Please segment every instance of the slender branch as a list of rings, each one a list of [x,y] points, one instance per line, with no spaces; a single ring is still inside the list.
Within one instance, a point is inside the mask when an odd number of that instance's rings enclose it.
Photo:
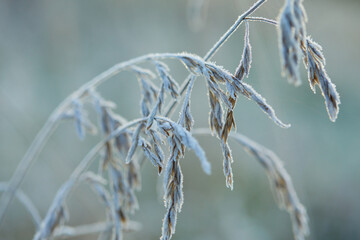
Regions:
[[[220,38],[217,43],[215,43],[211,49],[207,52],[203,58],[206,61],[210,60],[215,54],[219,48],[223,45],[238,28],[243,21],[251,14],[258,9],[261,5],[267,1],[268,0],[259,0],[245,12],[240,16],[238,18],[235,22]],[[187,87],[190,82],[192,74],[190,74],[183,83],[180,88],[180,94],[182,97]],[[172,114],[172,110],[173,110],[177,103],[177,100],[172,100],[172,101],[169,105],[165,113],[165,116],[169,116]]]
[[[34,140],[24,156],[21,160],[16,169],[9,182],[9,186],[6,192],[4,192],[0,200],[0,225],[2,221],[7,208],[13,198],[16,191],[20,186],[26,174],[34,161],[43,148],[48,139],[57,127],[62,114],[69,106],[74,98],[78,98],[85,95],[92,88],[94,88],[108,79],[117,74],[121,71],[132,65],[152,59],[156,58],[161,59],[175,56],[172,54],[151,54],[143,56],[128,61],[117,64],[94,78],[65,99],[54,111],[49,118]],[[259,0],[237,19],[237,20],[219,40],[207,53],[204,58],[205,61],[209,60],[216,52],[236,30],[244,19],[251,14],[267,0]],[[189,76],[181,87],[180,95],[183,95],[191,78]],[[165,114],[165,116],[169,116],[172,110],[175,106],[177,102],[173,100]]]
[[[147,117],[143,118],[136,119],[125,124],[121,126],[114,131],[106,138],[97,144],[86,156],[80,163],[73,172],[70,177],[70,179],[78,179],[83,171],[84,171],[91,162],[91,161],[102,148],[106,143],[116,136],[122,133],[127,129],[136,125],[143,122],[147,121]]]
[[[54,239],[59,238],[63,239],[76,237],[86,235],[98,233],[108,231],[112,229],[113,224],[110,222],[96,222],[98,223],[87,224],[74,227],[68,226],[62,226],[55,230],[54,235]]]
[[[37,135],[29,148],[23,158],[22,158],[10,180],[8,189],[2,194],[0,201],[0,226],[3,219],[6,209],[13,198],[16,191],[20,186],[26,174],[37,157],[42,150],[48,139],[58,126],[59,122],[62,118],[63,113],[68,109],[71,104],[73,99],[79,98],[86,95],[90,89],[94,88],[113,76],[135,64],[147,61],[151,59],[157,59],[176,58],[182,54],[165,53],[163,54],[150,54],[138,57],[125,62],[118,63],[109,69],[100,74],[82,86],[76,91],[66,98],[53,112]]]
[[[228,30],[218,41],[207,53],[204,57],[205,62],[206,61],[213,57],[216,52],[226,41],[237,29],[245,18],[251,14],[256,10],[264,3],[267,1],[265,0],[260,0],[258,1],[238,18],[235,22]]]
[[[31,145],[22,159],[18,165],[12,177],[9,181],[8,187],[1,197],[0,202],[0,226],[6,210],[23,180],[27,171],[28,171],[31,165],[43,148],[48,139],[56,128],[58,124],[56,110],[50,117],[42,128],[37,135]]]
[[[255,21],[267,23],[277,26],[278,24],[279,23],[275,20],[262,17],[246,17],[246,20],[253,21]]]
[[[38,229],[41,223],[41,218],[38,210],[35,206],[31,200],[22,190],[18,189],[15,194],[15,195],[18,199],[24,206],[27,209],[31,216],[37,229]],[[0,192],[4,192],[7,191],[8,188],[8,184],[3,182],[1,182],[0,185]]]
[[[55,197],[48,211],[46,216],[41,224],[41,227],[34,237],[34,239],[41,239],[44,233],[48,238],[47,234],[51,234],[50,233],[49,229],[53,229],[54,226],[50,226],[53,224],[53,217],[56,213],[58,209],[62,206],[65,200],[80,178],[82,173],[92,162],[101,149],[104,147],[105,143],[115,136],[123,132],[128,128],[147,120],[147,118],[142,118],[140,119],[136,119],[121,126],[114,131],[111,135],[100,142],[93,147],[87,154],[75,169],[71,175],[65,183],[61,186],[57,192]]]
[[[98,223],[93,223],[89,224],[81,225],[75,227],[67,226],[62,226],[55,230],[54,236],[55,240],[57,238],[63,239],[72,238],[80,236],[99,233],[108,231],[112,229],[113,224],[110,222],[96,222]],[[138,230],[141,228],[141,224],[137,222],[130,221],[125,225],[123,230],[126,232],[133,232]]]

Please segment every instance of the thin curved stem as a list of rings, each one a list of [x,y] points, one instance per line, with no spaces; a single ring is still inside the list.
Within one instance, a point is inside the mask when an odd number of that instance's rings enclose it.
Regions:
[[[74,227],[68,226],[62,226],[55,230],[54,237],[54,239],[64,239],[77,237],[85,235],[95,234],[97,233],[109,231],[112,229],[113,224],[110,222],[96,222],[98,223],[93,223]]]
[[[110,222],[103,221],[105,222],[98,222],[89,224],[81,225],[73,227],[69,226],[62,226],[55,230],[54,235],[54,239],[65,239],[77,237],[85,235],[95,234],[103,232],[110,231],[114,225]],[[139,223],[130,221],[130,222],[125,225],[123,230],[126,232],[132,232],[136,231],[142,227]]]
[[[227,31],[218,41],[207,53],[204,57],[205,62],[206,61],[213,57],[216,52],[226,41],[237,29],[245,18],[251,14],[256,10],[264,3],[267,1],[265,0],[260,0],[258,1],[238,18],[235,22]]]
[[[63,112],[68,108],[74,98],[78,98],[85,95],[92,88],[97,86],[126,68],[132,65],[151,59],[174,58],[175,54],[149,54],[124,62],[115,65],[111,68],[97,76],[87,83],[85,84],[72,94],[65,99],[53,112],[30,146],[23,158],[22,158],[9,182],[8,190],[4,192],[0,200],[0,225],[2,221],[7,208],[13,198],[16,191],[19,187],[34,161],[43,148],[48,139],[56,128]],[[218,41],[207,53],[204,57],[205,61],[209,60],[216,52],[236,30],[244,19],[251,14],[263,4],[267,0],[259,0],[237,19],[237,20]],[[181,87],[180,94],[183,95],[190,81],[190,77],[188,77]],[[169,116],[172,110],[175,106],[177,102],[173,100],[165,114],[165,116]]]
[[[267,23],[277,26],[278,24],[279,23],[275,20],[262,17],[247,17],[244,19],[251,21],[255,21],[260,22]]]
[[[105,144],[107,142],[116,136],[122,133],[127,129],[136,125],[143,122],[147,121],[147,117],[143,118],[136,119],[125,124],[121,126],[114,131],[107,137],[92,148],[85,157],[75,169],[69,178],[69,180],[73,179],[74,180],[78,180],[81,175],[81,174],[89,165],[96,155],[102,148]]]
[[[219,48],[223,45],[238,28],[245,19],[251,14],[258,9],[261,5],[267,1],[268,0],[259,0],[245,12],[240,16],[238,18],[235,22],[220,38],[217,43],[215,43],[211,49],[207,52],[203,58],[206,61],[210,60],[215,54]],[[187,87],[190,82],[192,74],[190,74],[183,83],[180,88],[180,94],[182,97]],[[174,108],[177,103],[177,100],[172,100],[172,101],[165,112],[165,116],[169,116],[171,115]]]
[[[52,224],[53,215],[56,214],[57,210],[62,206],[65,200],[80,178],[82,173],[85,171],[92,162],[103,147],[104,147],[105,143],[117,135],[123,132],[128,128],[147,120],[147,118],[139,118],[141,119],[136,119],[123,125],[118,128],[109,136],[94,146],[86,155],[72,173],[66,182],[61,186],[57,192],[55,197],[44,219],[38,232],[35,234],[34,239],[41,239],[42,234],[48,232],[49,224]],[[52,228],[52,226],[49,227]]]
[[[12,177],[9,182],[7,189],[2,195],[0,201],[0,226],[6,210],[23,180],[27,172],[33,163],[33,159],[37,159],[36,158],[43,148],[48,139],[56,128],[58,124],[57,112],[55,110],[42,128],[37,135],[31,145],[22,159],[18,165]]]
[[[35,206],[31,200],[24,192],[19,189],[18,189],[15,194],[15,195],[18,199],[28,211],[30,214],[32,218],[37,230],[40,226],[41,220],[40,214],[38,210]],[[6,183],[1,182],[0,185],[0,192],[5,192],[8,188],[8,184]]]
[[[37,135],[29,148],[23,158],[22,158],[10,180],[8,189],[2,195],[0,201],[0,225],[9,204],[13,198],[16,191],[20,186],[31,166],[43,148],[48,139],[58,126],[59,121],[62,117],[62,115],[71,104],[73,99],[80,98],[86,95],[89,90],[99,85],[108,79],[114,76],[120,72],[135,64],[136,64],[153,59],[178,58],[179,54],[167,53],[162,54],[150,54],[138,57],[125,62],[118,63],[109,69],[100,74],[82,86],[76,91],[67,97],[53,112]]]

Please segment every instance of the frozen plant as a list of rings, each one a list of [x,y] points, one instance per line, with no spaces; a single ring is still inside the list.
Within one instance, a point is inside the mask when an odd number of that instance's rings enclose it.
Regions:
[[[340,100],[335,87],[325,71],[325,60],[321,46],[313,41],[306,31],[307,18],[302,0],[286,0],[277,20],[250,16],[267,1],[259,0],[241,15],[204,57],[186,53],[174,53],[150,54],[119,63],[88,82],[68,97],[56,108],[34,140],[8,183],[0,183],[0,189],[3,193],[0,204],[0,221],[14,196],[21,201],[33,217],[37,229],[33,240],[49,239],[60,237],[69,237],[93,233],[99,233],[112,239],[120,240],[124,231],[136,231],[140,226],[129,218],[139,208],[136,194],[141,188],[141,168],[145,157],[163,177],[164,199],[166,211],[163,221],[161,240],[170,240],[175,232],[177,216],[183,206],[183,176],[180,164],[187,148],[194,151],[205,173],[211,174],[211,166],[206,157],[206,152],[200,145],[194,136],[198,134],[212,134],[219,139],[224,157],[223,164],[226,186],[233,190],[232,154],[229,143],[230,138],[239,143],[257,158],[266,171],[280,207],[288,212],[292,222],[294,239],[303,240],[308,235],[308,227],[306,210],[298,198],[289,175],[276,155],[271,151],[238,133],[231,132],[235,127],[234,111],[238,97],[242,96],[255,102],[266,115],[280,127],[287,128],[291,125],[282,122],[276,115],[274,110],[260,94],[244,81],[250,74],[252,58],[250,39],[250,24],[255,21],[274,25],[278,31],[281,61],[284,74],[292,84],[300,85],[299,67],[301,58],[308,72],[308,78],[312,91],[318,84],[324,98],[327,110],[331,121],[335,121],[338,115]],[[33,163],[49,137],[61,121],[66,119],[74,121],[75,127],[80,139],[85,138],[87,133],[95,134],[99,128],[104,139],[91,149],[64,184],[60,187],[43,220],[31,201],[19,188],[29,167]],[[140,110],[142,117],[137,119],[129,120],[115,112],[115,104],[101,96],[97,89],[98,85],[123,71],[129,71],[137,77],[141,90]],[[107,221],[76,227],[67,226],[66,199],[81,180],[90,184],[104,205]],[[245,33],[242,57],[234,74],[222,67],[210,61],[217,51],[238,28],[241,24],[245,22]],[[210,108],[209,119],[210,129],[193,129],[194,120],[191,114],[191,96],[194,83],[199,78],[203,79],[207,87]],[[180,85],[170,73],[170,69],[165,62],[171,59],[181,62],[190,74]],[[88,166],[100,155],[101,171],[97,174],[87,171]],[[84,105],[93,106],[98,117],[98,127],[88,117]],[[178,119],[172,117],[175,106],[182,102]],[[143,68],[144,63],[152,64],[152,68]],[[160,85],[153,80],[160,79]],[[163,150],[166,145],[169,151]]]

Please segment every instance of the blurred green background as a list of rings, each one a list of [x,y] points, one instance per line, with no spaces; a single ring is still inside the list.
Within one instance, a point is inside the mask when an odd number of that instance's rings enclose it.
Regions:
[[[31,142],[54,108],[68,95],[84,83],[116,63],[147,53],[188,51],[203,56],[240,14],[254,2],[249,0],[206,0],[204,19],[191,18],[188,1],[142,0],[65,0],[59,1],[37,0],[0,0],[0,181],[8,181]],[[290,129],[280,129],[253,103],[241,97],[235,111],[237,130],[276,152],[283,161],[292,178],[300,199],[306,207],[310,218],[311,236],[307,239],[360,239],[360,153],[360,94],[360,46],[360,1],[313,0],[304,2],[309,18],[308,33],[323,46],[327,62],[326,68],[341,96],[340,114],[335,124],[329,121],[320,91],[315,96],[310,89],[302,66],[303,84],[297,88],[290,85],[281,76],[276,29],[272,26],[260,23],[250,23],[250,37],[253,49],[253,61],[250,77],[245,80],[267,99],[282,120],[293,125]],[[216,138],[198,137],[200,143],[206,151],[213,168],[211,177],[204,174],[194,154],[189,151],[183,162],[185,200],[183,210],[179,215],[174,239],[292,239],[291,225],[287,213],[278,209],[271,193],[267,178],[258,162],[233,143],[234,192],[226,188],[223,174],[221,149]],[[72,122],[64,122],[52,137],[25,179],[21,189],[31,197],[43,217],[58,188],[90,148],[99,140],[99,135],[79,142]],[[161,183],[154,168],[148,163],[144,166],[142,191],[138,195],[140,209],[132,219],[142,222],[142,231],[125,234],[125,239],[160,239],[162,219],[165,212],[159,191]],[[103,96],[117,103],[117,112],[128,119],[139,117],[139,90],[134,76],[123,72],[99,88]],[[87,186],[82,186],[69,198],[70,225],[91,223],[105,218],[103,206]],[[10,206],[0,230],[0,239],[31,239],[35,228],[28,214],[15,199]],[[238,64],[242,51],[244,30],[242,26],[216,55],[214,61],[233,72]],[[195,119],[195,127],[208,127],[208,105],[204,81],[200,80],[196,82],[192,98],[192,112]],[[284,0],[270,0],[253,16],[276,17]],[[187,75],[181,64],[170,62],[173,75],[179,82]],[[76,239],[97,239],[94,235]]]

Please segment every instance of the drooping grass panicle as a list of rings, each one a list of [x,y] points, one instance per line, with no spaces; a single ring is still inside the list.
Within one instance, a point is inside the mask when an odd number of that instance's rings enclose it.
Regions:
[[[149,115],[149,117],[146,124],[146,130],[148,130],[150,129],[152,125],[156,115],[158,112],[161,113],[162,104],[164,101],[164,97],[165,85],[163,84],[161,84],[160,90],[159,90],[156,103],[155,104],[155,105],[151,111]]]
[[[34,240],[38,240],[49,239],[54,234],[54,230],[60,226],[64,221],[66,216],[64,207],[65,201],[71,192],[78,183],[79,181],[88,179],[88,174],[83,175],[83,172],[101,151],[105,145],[112,137],[116,136],[116,134],[113,136],[111,135],[91,149],[80,163],[75,169],[67,181],[61,186],[57,192],[55,197],[47,213],[45,218],[43,220],[39,229],[34,236]],[[116,129],[116,133],[120,134],[130,127],[134,126],[134,125],[144,121],[143,119],[139,119],[127,123]]]
[[[225,122],[222,130],[221,139],[226,143],[228,136],[232,128],[236,128],[236,125],[234,117],[234,113],[232,109],[228,109],[227,112],[225,119]]]
[[[156,162],[152,161],[153,165],[158,168],[158,172],[159,174],[162,172],[164,165],[163,167],[165,156],[164,152],[161,146],[162,145],[165,143],[158,132],[152,129],[150,129],[147,135],[149,136],[155,158],[153,158],[155,161]]]
[[[309,233],[306,210],[299,200],[296,193],[290,177],[279,158],[270,150],[256,143],[244,136],[240,134],[232,134],[231,137],[236,141],[245,147],[253,155],[257,158],[264,168],[268,176],[270,183],[274,190],[275,194],[279,207],[285,209],[289,214],[291,218],[292,222],[293,230],[295,239],[298,240],[304,239]]]
[[[66,208],[66,204],[65,202],[70,192],[73,191],[79,182],[85,180],[92,184],[96,193],[98,194],[104,203],[109,213],[111,214],[112,208],[109,195],[106,189],[102,186],[107,183],[103,178],[97,175],[88,172],[81,175],[76,174],[60,187],[50,207],[46,216],[42,222],[40,226],[33,239],[36,240],[50,239],[54,234],[56,229],[62,226],[69,217]],[[91,158],[85,158],[86,162]],[[95,150],[98,152],[98,149]]]
[[[180,153],[179,157],[184,155],[185,147],[186,147],[194,151],[194,152],[199,159],[204,172],[210,175],[211,171],[211,166],[206,157],[205,152],[201,147],[197,140],[191,135],[192,134],[180,125],[167,118],[159,118],[157,121],[157,125],[160,132],[164,134],[168,138],[168,142],[171,150],[171,155],[175,151]]]
[[[330,120],[334,122],[336,120],[339,110],[340,98],[335,86],[327,74],[325,68],[325,58],[322,52],[321,46],[313,41],[311,37],[307,37],[306,42],[306,54],[305,65],[308,71],[308,78],[311,89],[315,94],[315,86],[318,85],[320,89],[325,100],[325,103]]]
[[[220,140],[223,157],[223,169],[227,187],[233,189],[232,155],[228,139],[232,138],[247,148],[259,161],[266,171],[280,206],[287,210],[291,217],[295,239],[302,240],[308,233],[306,210],[298,199],[290,178],[277,156],[269,150],[239,134],[230,133],[236,127],[235,108],[239,94],[253,101],[278,125],[285,128],[291,126],[282,122],[276,115],[274,110],[259,93],[242,80],[249,75],[252,61],[252,49],[250,43],[249,21],[260,21],[276,25],[279,31],[279,42],[283,71],[290,81],[296,85],[300,83],[298,67],[302,51],[311,89],[315,92],[315,85],[319,85],[325,100],[330,119],[334,122],[337,117],[340,101],[336,88],[325,71],[325,59],[320,46],[307,36],[305,23],[307,19],[302,0],[286,0],[279,17],[279,22],[261,17],[249,17],[267,0],[259,0],[246,11],[237,20],[214,45],[203,58],[189,53],[175,53],[149,54],[117,64],[85,84],[63,101],[50,117],[21,162],[1,199],[0,216],[1,220],[8,204],[20,185],[28,168],[42,148],[49,136],[62,119],[70,119],[74,121],[79,139],[84,139],[87,133],[95,133],[96,127],[90,120],[84,106],[90,100],[99,120],[97,128],[101,130],[103,139],[93,147],[79,164],[69,178],[59,189],[47,213],[34,237],[35,240],[48,239],[59,236],[101,232],[113,239],[120,240],[124,231],[133,227],[129,216],[139,207],[135,192],[141,188],[141,171],[143,155],[157,168],[159,174],[164,173],[164,200],[166,211],[163,221],[161,240],[169,240],[175,232],[177,216],[183,206],[183,177],[180,160],[184,157],[186,148],[193,150],[199,159],[204,173],[211,174],[211,167],[204,150],[191,133],[204,132],[193,128],[194,120],[191,113],[191,97],[195,79],[200,76],[205,79],[210,105],[209,121],[210,129],[205,132],[215,134]],[[107,220],[93,225],[97,230],[75,228],[65,225],[66,217],[66,199],[81,180],[87,180],[106,206]],[[129,121],[115,113],[115,104],[104,99],[97,90],[98,86],[111,77],[125,70],[129,71],[137,77],[141,91],[140,98],[140,111],[142,118]],[[240,63],[234,74],[210,60],[216,52],[236,30],[245,21],[244,47]],[[181,61],[190,74],[180,87],[170,74],[170,69],[166,63],[169,59]],[[97,156],[100,156],[101,170],[98,175],[84,172]],[[170,118],[171,112],[185,95],[177,123]],[[166,99],[170,102],[164,115],[162,109]],[[148,68],[142,68],[143,62],[153,64]],[[107,183],[103,178],[106,170],[109,178]],[[160,78],[160,85],[152,80]],[[168,151],[163,151],[164,146],[168,146]]]
[[[122,239],[123,229],[127,224],[128,220],[128,214],[134,212],[134,210],[138,209],[138,205],[137,200],[131,188],[129,188],[121,171],[117,166],[110,165],[109,170],[109,176],[111,184],[112,208],[113,212],[112,216],[113,216],[112,220],[113,224],[113,239],[120,240]]]
[[[221,100],[224,105],[229,109],[233,109],[235,105],[235,101],[230,100],[229,98],[220,87],[219,84],[226,84],[228,92],[231,93],[231,97],[233,100],[237,98],[237,94],[240,94],[256,102],[265,113],[278,125],[285,128],[290,127],[290,124],[284,124],[276,115],[272,107],[266,102],[264,98],[249,85],[243,82],[239,79],[235,77],[229,72],[222,67],[210,62],[204,62],[201,58],[187,54],[181,54],[179,58],[191,72],[199,75],[203,75],[207,81],[209,93],[209,100],[211,109],[210,116],[212,115],[216,116],[213,113],[216,107],[218,113],[220,108],[215,106],[217,101]],[[210,117],[210,126],[215,129],[215,124],[221,121],[213,121],[214,117]],[[218,124],[218,129],[222,129],[222,125]],[[220,117],[219,113],[216,117]]]
[[[210,107],[209,120],[210,129],[211,129],[213,134],[216,133],[218,138],[221,138],[221,134],[223,126],[223,122],[222,118],[223,112],[222,106],[220,103],[220,102],[216,96],[209,90],[208,97],[209,95],[209,103]]]
[[[131,66],[132,69],[136,74],[140,84],[142,93],[141,96],[141,112],[144,117],[149,115],[150,111],[149,109],[150,107],[153,103],[153,101],[157,99],[158,89],[152,82],[151,80],[155,78],[155,74],[149,70],[148,69],[144,69],[137,66]]]
[[[162,235],[161,239],[170,239],[175,232],[176,223],[177,217],[177,213],[181,211],[182,206],[183,202],[183,177],[180,166],[179,159],[181,155],[180,150],[176,149],[176,145],[174,145],[173,151],[167,163],[164,179],[164,202],[167,209],[163,221],[162,231]]]
[[[281,127],[287,128],[291,126],[288,124],[284,124],[276,115],[274,110],[273,109],[260,94],[255,91],[251,86],[236,78],[226,71],[219,70],[222,68],[212,68],[217,70],[217,74],[222,75],[225,80],[229,82],[232,89],[229,90],[229,92],[234,92],[237,94],[240,94],[251,100],[255,101],[266,114],[277,124]],[[231,109],[235,106],[235,102],[228,98],[227,99],[226,97],[227,101],[223,101],[224,103],[228,102],[228,104],[224,104],[229,108],[227,109]],[[236,94],[235,96],[231,99],[235,100],[237,96]]]
[[[40,227],[34,236],[33,240],[39,240],[46,239],[50,238],[56,228],[60,225],[65,221],[65,214],[66,216],[64,205],[64,201],[67,196],[68,193],[71,189],[75,183],[74,181],[69,181],[65,184],[59,189],[55,198],[51,206],[50,207],[46,216],[43,220],[40,226]]]
[[[111,236],[112,234],[112,239],[117,240],[121,240],[122,238],[122,226],[123,228],[118,211],[119,213],[118,201],[117,196],[115,191],[113,190],[111,196],[106,188],[102,185],[96,182],[93,182],[94,187],[96,191],[105,204],[108,210],[110,218],[109,220],[114,223],[113,224],[112,231]],[[112,169],[111,167],[108,169]]]
[[[175,232],[176,223],[177,217],[177,213],[181,211],[182,206],[183,202],[183,177],[180,166],[180,158],[184,155],[185,147],[181,142],[181,138],[175,131],[173,126],[168,122],[158,122],[158,126],[161,130],[161,131],[167,135],[169,144],[170,156],[167,162],[166,169],[164,175],[164,203],[167,210],[163,220],[162,233],[161,239],[170,239]],[[172,134],[169,134],[171,130]]]
[[[226,178],[226,187],[231,188],[229,189],[233,190],[233,182],[234,182],[233,178],[233,174],[231,165],[233,161],[233,160],[230,147],[229,147],[228,143],[222,141],[221,146],[222,144],[222,149],[224,157],[223,164],[223,168],[224,174]]]
[[[155,148],[155,152],[156,153],[152,152],[152,148],[149,142],[148,143],[145,139],[140,137],[138,143],[138,144],[142,149],[145,155],[151,162],[154,166],[158,168],[158,170],[159,174],[160,174],[163,168],[163,154],[158,145],[154,145],[158,147]]]
[[[252,58],[251,48],[249,36],[250,36],[249,29],[249,24],[247,20],[245,22],[246,30],[245,28],[244,47],[242,57],[240,63],[237,68],[235,72],[234,76],[242,81],[245,76],[248,77],[251,66]]]
[[[100,199],[104,204],[106,208],[107,218],[112,218],[113,211],[112,207],[111,198],[108,190],[103,186],[107,184],[106,180],[99,176],[91,172],[89,172],[83,174],[83,179],[87,181],[92,187],[97,195],[98,195]]]
[[[201,161],[202,167],[206,173],[210,174],[210,165],[205,156],[205,153],[198,143],[184,127],[190,128],[191,124],[190,105],[189,101],[194,78],[191,84],[188,86],[187,97],[184,102],[182,118],[179,119],[179,123],[183,122],[188,124],[178,124],[169,119],[156,117],[160,100],[158,99],[163,99],[163,95],[166,83],[168,92],[172,93],[175,85],[167,73],[166,65],[157,63],[156,66],[162,79],[162,85],[157,96],[157,101],[151,113],[144,120],[148,123],[145,133],[152,140],[153,146],[139,135],[143,132],[144,127],[144,123],[139,123],[135,130],[126,132],[132,138],[130,146],[128,137],[125,142],[127,152],[126,163],[130,164],[136,150],[137,146],[141,147],[147,157],[151,160],[154,165],[158,166],[160,173],[163,166],[163,155],[161,149],[158,145],[159,139],[152,128],[152,123],[148,124],[150,120],[158,122],[158,130],[168,137],[168,141],[171,151],[170,159],[176,162],[174,169],[176,180],[169,180],[168,196],[167,213],[164,219],[163,233],[163,237],[170,238],[175,230],[177,212],[181,211],[182,199],[182,180],[182,176],[179,163],[179,158],[184,156],[185,147],[192,149]],[[222,102],[230,112],[227,117],[225,126],[228,128],[226,136],[235,123],[231,115],[236,99],[226,96],[218,84],[222,84],[226,83],[229,89],[229,84],[236,85],[233,95],[240,93],[261,102],[252,96],[256,92],[246,85],[245,85],[220,66],[202,60],[201,58],[187,54],[176,54],[175,57],[179,59],[191,59],[191,63],[195,63],[195,65],[187,68],[194,71],[194,66],[200,69],[198,72],[206,78],[209,86],[209,90],[214,97],[217,103],[214,110],[219,111]],[[97,94],[93,94],[96,101],[96,107],[100,116],[100,121],[104,134],[110,138],[104,143],[105,151],[104,163],[110,166],[109,171],[114,168],[116,162],[112,148],[112,136],[116,139],[120,136],[115,129],[122,126],[120,122],[114,115],[111,110],[111,104],[105,104],[106,101]],[[224,140],[224,172],[227,177],[227,183],[228,187],[232,187],[231,156],[230,149]],[[117,229],[121,228],[120,224],[126,220],[126,211],[115,207],[117,215],[113,217],[114,225]],[[217,121],[222,121],[222,114],[217,113]],[[116,230],[115,235],[118,239],[122,234]],[[219,135],[224,132],[222,127],[218,129]],[[133,170],[136,164],[128,167]],[[124,142],[120,142],[116,145],[124,145]],[[228,138],[223,135],[223,140]],[[152,152],[152,146],[156,150]],[[114,190],[113,196],[116,195]]]
[[[307,33],[306,32],[306,22],[308,21],[307,16],[305,9],[303,5],[303,0],[294,0],[293,7],[295,8],[293,9],[295,18],[297,22],[297,25],[295,29],[295,37],[299,43],[300,44],[300,48],[303,48],[305,45]]]
[[[173,98],[177,98],[178,94],[179,96],[178,89],[179,87],[177,83],[169,73],[170,70],[168,66],[163,62],[158,61],[154,61],[155,65],[159,75],[163,82],[165,90],[166,90],[170,93]]]
[[[289,82],[295,85],[299,85],[301,81],[299,73],[300,46],[303,38],[305,37],[304,32],[305,31],[304,24],[305,19],[303,18],[304,14],[301,2],[301,0],[285,0],[285,4],[280,13],[279,18],[279,39],[280,53],[282,65],[282,73],[288,78]]]
[[[133,190],[128,184],[127,180],[124,175],[123,170],[117,165],[112,164],[112,165],[109,170],[110,173],[112,186],[115,194],[118,199],[118,203],[122,203],[118,206],[118,211],[119,211],[121,207],[125,213],[128,212],[132,214],[139,208],[138,203],[138,201]],[[123,222],[127,221],[127,219],[123,218],[122,219]]]
[[[135,130],[132,136],[132,141],[131,146],[128,152],[126,159],[126,163],[129,163],[131,160],[134,154],[136,149],[139,144],[139,137],[140,133],[142,130],[144,126],[143,124],[139,124]]]
[[[196,77],[194,76],[192,76],[192,78],[188,86],[188,88],[186,94],[181,111],[180,112],[180,116],[178,122],[181,126],[185,127],[187,131],[191,131],[192,126],[194,121],[190,111],[190,101],[191,93],[194,83]]]

